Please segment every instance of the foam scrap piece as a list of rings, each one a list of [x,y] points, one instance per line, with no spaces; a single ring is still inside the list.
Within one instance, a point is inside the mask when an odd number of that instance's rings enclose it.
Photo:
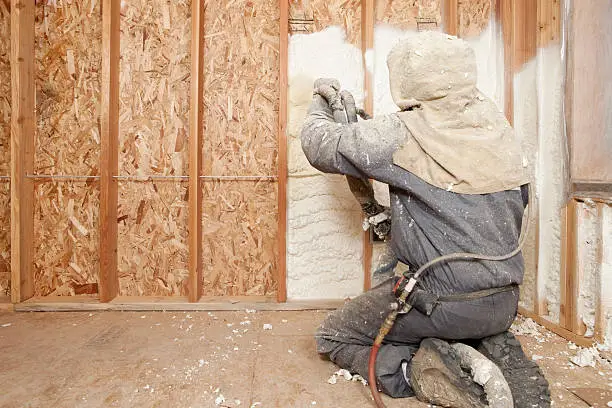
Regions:
[[[357,374],[353,376],[352,381],[355,382],[360,382],[365,386],[369,385],[368,384],[367,380],[362,377],[361,375]]]
[[[595,361],[599,358],[599,354],[596,348],[582,348],[577,352],[575,356],[571,357],[570,360],[572,363],[580,367],[587,367],[585,366],[595,367]]]
[[[351,380],[353,376],[352,375],[348,370],[344,369],[339,369],[335,374],[335,375],[343,377],[345,380],[349,381]]]

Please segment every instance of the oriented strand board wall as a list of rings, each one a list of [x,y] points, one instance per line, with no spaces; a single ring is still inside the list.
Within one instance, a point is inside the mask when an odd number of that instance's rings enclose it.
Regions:
[[[203,168],[204,176],[229,176],[276,175],[278,143],[279,15],[278,2],[274,0],[211,0],[206,2],[205,25],[205,42]],[[203,296],[230,295],[272,295],[276,292],[277,254],[277,189],[274,180],[220,180],[202,179],[203,197]]]
[[[295,0],[290,2],[289,18],[290,20],[290,34],[312,33],[321,31],[331,26],[337,26],[341,27],[346,35],[347,41],[355,46],[360,47],[361,41],[361,0],[333,0],[329,1],[315,0]]]
[[[441,9],[442,9],[441,0],[376,0],[376,24],[387,24],[399,29],[405,30],[428,29],[434,29],[441,26],[442,22],[442,18]]]
[[[6,2],[0,0],[0,176],[8,176],[10,171],[10,119],[11,97],[10,48],[10,11]],[[10,295],[10,185],[9,180],[0,178],[0,296]]]
[[[491,19],[492,13],[493,0],[472,0],[468,1],[458,1],[458,14],[459,18],[458,25],[458,36],[463,38],[468,37],[478,36],[485,30]]]
[[[169,2],[165,0],[130,0],[122,2],[120,84],[119,175],[124,176],[180,176],[188,174],[188,125],[190,86],[190,45],[191,33],[190,2]],[[188,273],[187,223],[188,211],[187,183],[171,179],[137,181],[131,180],[119,180],[118,219],[118,267],[121,295],[185,295]]]
[[[99,131],[98,126],[101,20],[99,3],[83,0],[70,2],[39,2],[36,8],[36,94],[37,124],[35,154],[35,170],[36,174],[97,175],[99,158]],[[35,295],[69,295],[85,291],[91,293],[98,276],[97,230],[98,196],[98,183],[66,180],[53,181],[41,180],[35,186],[34,248]]]

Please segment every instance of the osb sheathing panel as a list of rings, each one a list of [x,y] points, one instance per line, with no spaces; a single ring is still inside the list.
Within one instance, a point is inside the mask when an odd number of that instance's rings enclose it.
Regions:
[[[0,183],[0,296],[6,295],[6,296],[10,295],[10,204],[10,184],[2,180]]]
[[[118,267],[121,294],[134,296],[163,295],[187,295],[188,263],[187,230],[188,207],[187,183],[160,181],[162,182],[121,182],[119,186],[119,199],[118,218],[119,222]]]
[[[11,48],[10,39],[11,35],[10,28],[10,15],[9,4],[0,0],[0,176],[8,176],[10,171],[10,124],[11,102],[11,83],[10,52]]]
[[[458,27],[458,33],[460,37],[471,37],[480,35],[487,26],[489,22],[491,15],[492,0],[472,0],[468,1],[458,1],[458,14],[459,18]]]
[[[10,51],[10,3],[0,0],[0,176],[8,176],[10,169],[10,128],[11,94]],[[0,178],[0,295],[10,295],[10,185],[8,180]]]
[[[87,0],[68,2],[38,2],[36,9],[36,98],[37,120],[35,167],[38,173],[51,174],[97,174],[99,158],[99,134],[98,121],[101,57],[101,17],[98,3]]]
[[[101,18],[99,2],[84,0],[68,2],[38,2],[36,9],[35,35],[37,128],[34,158],[36,172],[40,174],[98,175],[99,149],[99,130],[98,126],[101,54]],[[97,281],[98,267],[97,242],[98,185],[82,183],[60,185],[48,181],[37,186],[34,212],[35,250],[35,295],[59,294],[64,295],[74,294],[73,285]]]
[[[61,182],[37,182],[34,190],[36,206],[34,217],[35,232],[34,236],[35,248],[34,270],[35,296],[88,294],[97,293],[98,267],[99,263],[98,250],[98,219],[99,197],[97,183],[73,182]]]
[[[289,17],[290,19],[290,30],[291,34],[318,32],[330,26],[341,26],[346,34],[348,42],[360,47],[361,41],[361,0],[295,0],[290,3]]]
[[[279,10],[277,0],[211,0],[206,3],[205,26],[205,52],[203,170],[205,175],[275,175],[277,171],[279,50]],[[276,242],[277,196],[275,182],[223,181],[217,182],[203,181],[203,295],[270,295],[276,290]]]
[[[276,292],[277,248],[277,210],[276,206],[277,184],[273,182],[212,181],[203,183],[203,211],[204,215],[203,226],[203,246],[204,294],[210,296],[233,295],[270,295]]]
[[[186,175],[188,166],[188,119],[189,111],[191,18],[189,1],[170,2],[165,0],[130,0],[122,2],[121,27],[119,174],[133,176],[173,176]],[[121,180],[119,185],[118,212],[119,221],[118,262],[121,295],[184,295],[187,276],[187,184],[171,180],[141,183],[130,180]]]
[[[376,0],[375,9],[376,7],[376,23],[385,23],[404,30],[431,29],[436,29],[441,26],[442,17],[441,12],[441,0]]]

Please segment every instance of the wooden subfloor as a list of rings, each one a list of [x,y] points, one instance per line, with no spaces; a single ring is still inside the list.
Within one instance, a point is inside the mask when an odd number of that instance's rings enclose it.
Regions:
[[[32,313],[0,312],[0,407],[247,407],[272,408],[328,407],[335,408],[371,407],[368,388],[360,384],[339,379],[334,386],[326,382],[336,369],[332,363],[319,359],[315,351],[313,333],[327,312],[315,311],[240,311],[217,312],[92,312]],[[576,352],[568,347],[568,343],[554,334],[543,330],[541,335],[521,337],[529,352],[536,355],[551,383],[556,407],[588,407],[568,391],[568,387],[610,387],[611,369],[603,366],[581,368],[568,364],[568,358]],[[402,400],[386,399],[389,408],[428,407],[413,399]],[[272,324],[272,330],[263,330],[264,324]],[[214,403],[222,394],[225,402]]]

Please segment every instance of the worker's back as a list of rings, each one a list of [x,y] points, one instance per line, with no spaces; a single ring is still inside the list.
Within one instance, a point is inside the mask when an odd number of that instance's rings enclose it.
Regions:
[[[403,177],[399,177],[396,184],[389,186],[391,199],[392,219],[391,244],[398,258],[415,270],[425,263],[439,256],[456,252],[466,252],[487,255],[503,255],[517,248],[523,212],[523,201],[519,190],[506,191],[488,194],[459,194],[437,188],[406,172]],[[465,292],[522,283],[523,274],[523,259],[520,253],[514,257],[503,261],[468,261],[462,260],[434,265],[422,279],[423,286],[439,295],[460,292]]]

